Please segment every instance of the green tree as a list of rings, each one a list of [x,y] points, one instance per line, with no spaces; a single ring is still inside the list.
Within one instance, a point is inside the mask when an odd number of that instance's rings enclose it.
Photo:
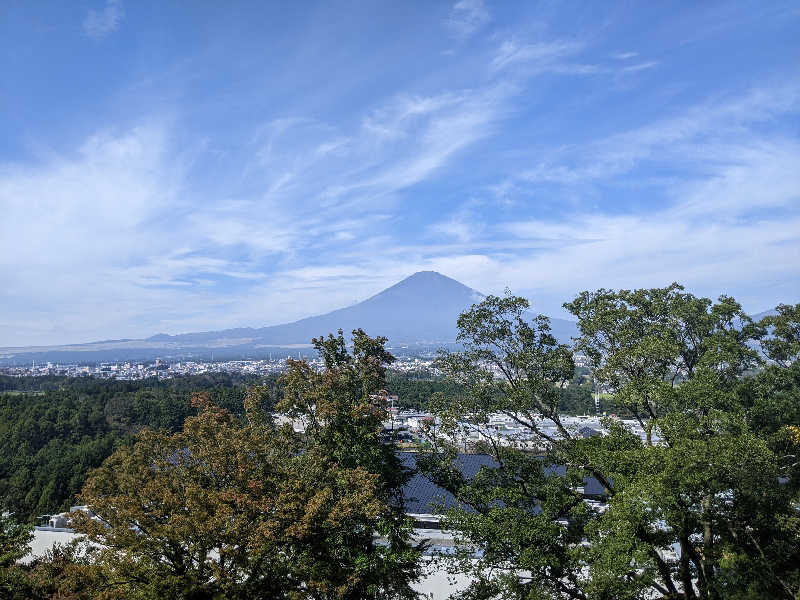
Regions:
[[[271,404],[264,388],[253,387],[244,402],[246,415],[239,417],[211,402],[207,394],[195,394],[193,401],[200,414],[187,418],[183,430],[174,434],[143,429],[133,445],[120,448],[89,476],[80,498],[93,513],[75,513],[75,527],[101,548],[94,558],[104,588],[128,598],[263,598],[312,599],[415,598],[410,584],[417,578],[419,551],[409,543],[411,528],[396,500],[402,476],[391,451],[380,442],[381,411],[370,395],[381,387],[387,355],[381,339],[374,340],[357,331],[352,356],[340,337],[316,342],[327,363],[325,371],[316,374],[305,361],[292,361],[287,375],[285,407],[314,421],[303,436],[295,433],[290,426],[276,427],[264,409]]]
[[[543,317],[527,320],[527,302],[518,298],[488,298],[458,318],[464,352],[442,355],[439,367],[470,390],[462,399],[441,398],[437,407],[445,428],[474,427],[484,438],[483,448],[493,456],[498,467],[484,470],[471,480],[464,480],[452,467],[453,448],[446,436],[438,436],[434,453],[424,463],[429,475],[450,489],[470,510],[451,510],[447,522],[458,530],[464,542],[483,548],[481,560],[460,563],[479,577],[468,598],[646,598],[798,597],[798,475],[791,426],[797,426],[797,409],[787,408],[798,389],[793,375],[771,373],[779,365],[748,378],[761,362],[753,343],[763,335],[763,328],[752,322],[733,299],[723,296],[717,303],[688,294],[675,284],[663,289],[584,292],[564,306],[577,317],[581,335],[575,346],[592,358],[594,375],[635,419],[643,432],[641,438],[620,422],[606,421],[607,435],[584,439],[562,423],[552,385],[570,378],[569,350],[556,344]],[[504,444],[485,425],[492,412],[502,412],[526,429],[530,439]],[[604,487],[609,501],[604,512],[587,505],[583,481],[592,476]],[[788,337],[782,331],[796,331],[775,326],[777,340]],[[567,473],[555,477],[553,464],[563,466]],[[538,456],[528,450],[533,446],[543,450]],[[788,399],[776,399],[778,388]]]
[[[117,588],[110,585],[105,572],[97,567],[94,562],[97,549],[87,545],[84,540],[78,538],[67,544],[56,544],[43,555],[37,558],[28,565],[25,570],[26,579],[24,583],[26,600],[110,600],[123,597]]]
[[[90,378],[42,377],[0,378],[0,389],[15,385],[26,392],[10,394],[0,392],[0,505],[27,521],[44,514],[62,511],[75,504],[74,497],[80,491],[89,471],[97,467],[120,445],[132,443],[134,434],[145,427],[174,433],[182,428],[185,418],[196,413],[190,402],[191,393],[198,391],[207,391],[217,404],[238,415],[244,413],[243,402],[248,383],[258,383],[270,389],[269,402],[277,401],[281,392],[275,375],[261,379],[233,374],[216,373],[163,380],[153,378],[135,381],[97,380]]]
[[[463,596],[467,598],[586,597],[581,590],[585,553],[581,544],[589,512],[577,487],[576,473],[569,471],[567,480],[554,475],[556,437],[544,427],[540,415],[549,416],[565,435],[569,435],[559,418],[560,388],[575,375],[570,349],[555,340],[545,316],[528,319],[529,302],[521,298],[489,296],[458,317],[459,337],[464,351],[440,353],[437,365],[463,392],[454,396],[439,395],[431,403],[442,423],[432,440],[432,452],[417,462],[426,474],[456,497],[462,506],[445,513],[444,527],[455,531],[459,545],[467,550],[457,557],[454,567],[473,575],[475,581]],[[456,465],[457,437],[465,428],[478,437],[477,448],[491,455],[497,466],[483,467],[473,479],[466,479]],[[500,413],[531,433],[526,439],[506,440],[487,424],[494,413]],[[544,459],[529,448],[552,449]],[[480,548],[481,557],[475,560],[470,549]],[[522,570],[526,577],[516,576]]]
[[[6,568],[12,566],[29,552],[31,542],[33,538],[32,529],[29,525],[18,523],[9,513],[0,513],[0,568]]]
[[[381,435],[382,426],[387,417],[385,399],[379,392],[386,387],[386,367],[396,359],[385,349],[386,337],[371,338],[359,329],[352,332],[352,352],[348,347],[342,332],[312,341],[324,364],[324,369],[318,373],[305,361],[288,360],[288,371],[281,381],[284,387],[284,396],[277,406],[279,410],[306,423],[302,444],[309,457],[327,457],[341,467],[365,472],[375,477],[375,493],[384,509],[367,527],[352,530],[344,542],[349,549],[349,560],[337,565],[343,570],[337,575],[348,579],[360,574],[362,580],[349,591],[347,597],[358,598],[382,597],[387,592],[393,597],[416,597],[409,584],[419,577],[419,560],[421,548],[411,544],[412,522],[404,513],[402,489],[410,474],[405,471],[392,446],[383,442]],[[375,533],[381,534],[382,542],[376,543]]]
[[[387,372],[387,379],[386,383],[387,389],[390,393],[398,396],[398,407],[417,410],[428,410],[430,398],[437,392],[453,395],[459,391],[451,382],[446,381],[439,375],[427,370],[420,370],[411,372],[391,371]]]
[[[782,483],[777,498],[772,487],[762,490],[759,499],[763,502],[772,501],[778,505],[773,514],[758,505],[737,516],[729,527],[737,544],[727,547],[725,577],[733,582],[728,587],[736,587],[738,596],[744,598],[771,596],[800,597],[800,494],[797,483],[800,478],[800,360],[800,304],[792,306],[782,305],[777,307],[777,315],[763,319],[759,324],[771,333],[760,342],[769,364],[754,377],[748,378],[740,385],[739,396],[750,424],[778,458],[778,475]],[[786,511],[786,501],[795,507],[793,511]]]
[[[0,599],[22,599],[30,597],[30,586],[23,571],[16,563],[30,551],[30,543],[33,538],[31,526],[19,523],[8,513],[0,512]]]
[[[259,566],[265,563],[270,548],[259,542],[263,508],[271,497],[263,491],[277,492],[282,465],[289,457],[290,445],[278,444],[260,428],[242,427],[231,413],[212,404],[206,395],[197,393],[192,403],[202,410],[198,416],[187,418],[183,431],[174,434],[145,430],[139,433],[135,445],[120,448],[89,476],[80,499],[91,507],[94,515],[75,513],[74,528],[105,549],[96,556],[96,565],[108,574],[109,585],[130,597],[153,598],[163,597],[186,598],[245,597],[257,589],[275,589],[282,576],[279,563],[268,572]]]
[[[800,303],[794,306],[783,304],[776,307],[777,315],[765,317],[761,322],[762,326],[772,328],[774,334],[762,342],[765,351],[769,358],[781,366],[787,367],[796,362],[800,354]]]

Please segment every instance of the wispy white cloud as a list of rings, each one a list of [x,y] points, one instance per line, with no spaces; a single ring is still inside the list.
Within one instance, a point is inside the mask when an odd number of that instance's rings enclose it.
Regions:
[[[682,174],[667,183],[650,184],[651,205],[639,210],[607,212],[595,208],[560,214],[558,219],[539,218],[500,222],[470,240],[471,246],[486,248],[480,253],[454,249],[431,261],[458,264],[461,257],[469,267],[462,275],[466,280],[483,282],[483,289],[498,291],[507,283],[515,291],[534,295],[551,312],[580,288],[661,286],[677,279],[702,294],[735,293],[752,310],[763,310],[765,295],[795,302],[800,278],[800,173],[800,142],[769,130],[760,133],[756,125],[794,110],[792,90],[776,89],[769,95],[758,89],[741,98],[709,108],[689,108],[685,114],[592,145],[585,151],[574,147],[578,168],[557,164],[527,174],[532,182],[585,186],[598,179],[605,182],[649,176],[636,170],[643,160],[657,160]],[[490,241],[501,239],[521,242],[525,245],[509,253],[509,247],[492,247]],[[506,194],[509,186],[524,184],[504,180],[499,191]],[[444,230],[452,224],[445,219],[439,226]],[[460,222],[459,226],[468,232],[470,223]],[[569,151],[561,159],[570,160]]]
[[[117,30],[124,16],[124,9],[121,0],[106,0],[105,4],[101,10],[90,9],[83,23],[84,32],[90,37],[97,39],[103,38]]]
[[[619,72],[626,73],[637,72],[654,68],[658,66],[658,61],[648,61],[646,62],[629,65],[622,68]]]
[[[4,165],[0,171],[0,203],[5,217],[0,224],[0,269],[4,274],[4,307],[25,323],[41,319],[49,324],[36,341],[81,339],[104,331],[124,313],[131,321],[153,307],[152,299],[137,308],[135,304],[143,298],[142,284],[147,280],[168,278],[177,273],[174,266],[172,273],[159,265],[147,272],[145,264],[173,251],[174,238],[164,234],[164,223],[159,224],[167,209],[180,212],[180,193],[183,168],[179,152],[169,147],[167,127],[157,123],[132,128],[125,132],[104,132],[91,136],[74,154],[51,154],[38,165]],[[130,334],[134,326],[121,324],[119,335]],[[193,271],[188,264],[184,273]]]
[[[586,51],[587,45],[583,41],[555,39],[545,41],[525,42],[515,38],[503,40],[496,49],[489,68],[494,72],[499,73],[514,70],[528,76],[546,73],[565,75],[600,75],[621,76],[655,68],[659,65],[659,61],[644,61],[631,64],[613,64],[581,61],[579,57]],[[628,53],[624,55],[611,55],[620,61],[622,56],[627,59],[634,58],[638,53]]]
[[[491,68],[496,71],[517,65],[523,65],[537,70],[550,69],[564,69],[568,66],[564,64],[560,60],[579,52],[582,48],[582,44],[570,41],[557,41],[522,43],[514,39],[509,39],[502,42],[496,51],[491,63]],[[585,68],[592,68],[587,65],[579,65]]]
[[[450,13],[445,21],[445,26],[452,32],[454,36],[460,39],[467,38],[486,25],[491,19],[490,13],[484,4],[483,0],[460,0],[452,6]]]
[[[436,172],[460,151],[489,135],[493,124],[503,116],[503,110],[511,90],[504,84],[460,95],[457,99],[443,103],[422,126],[413,128],[414,143],[405,147],[400,159],[387,164],[374,176],[361,183],[393,191],[404,188],[419,182]]]
[[[760,218],[738,219],[722,215],[714,207],[724,202],[727,187],[724,182],[719,188],[706,187],[705,194],[715,194],[706,211],[689,218],[674,210],[657,210],[650,213],[611,215],[600,212],[576,213],[557,222],[546,220],[510,221],[484,233],[488,238],[504,236],[506,240],[524,242],[528,250],[464,250],[430,254],[419,262],[426,268],[440,269],[485,292],[499,293],[508,285],[514,292],[531,296],[537,309],[558,316],[560,304],[582,289],[656,287],[678,280],[695,292],[713,297],[723,293],[733,294],[752,312],[766,309],[765,296],[795,303],[800,277],[800,215],[795,211],[789,214],[764,215]],[[481,240],[472,240],[473,248],[481,248]]]
[[[784,114],[799,111],[800,88],[791,84],[767,88],[756,88],[747,93],[723,101],[705,102],[647,125],[597,140],[589,141],[578,146],[563,147],[553,151],[550,158],[523,172],[520,178],[527,181],[575,184],[612,178],[632,170],[646,161],[670,161],[684,168],[698,169],[738,160],[739,151],[746,148],[758,139],[758,133],[751,128]]]
[[[511,282],[515,289],[534,291],[548,298],[554,307],[559,299],[566,300],[579,289],[591,289],[599,287],[628,287],[661,286],[673,281],[680,281],[703,293],[714,296],[724,292],[747,290],[747,295],[739,298],[755,310],[768,308],[751,304],[766,288],[777,297],[784,296],[789,302],[796,291],[791,282],[800,276],[800,243],[795,232],[800,224],[800,216],[739,221],[720,219],[711,210],[698,219],[684,219],[668,212],[657,211],[651,214],[612,216],[601,214],[583,214],[564,220],[561,225],[561,236],[574,236],[576,231],[583,232],[584,242],[580,244],[563,244],[556,240],[548,248],[527,257],[519,256],[509,261],[492,261],[498,278]],[[523,238],[530,236],[540,237],[552,227],[551,223],[531,221],[508,225],[509,232]]]
[[[272,158],[254,158],[265,170],[250,173],[268,194],[208,203],[194,198],[188,218],[179,214],[186,167],[178,160],[168,126],[153,125],[91,136],[74,155],[51,158],[37,168],[4,166],[0,180],[0,199],[7,217],[0,228],[0,247],[6,303],[24,302],[27,308],[15,310],[14,335],[27,342],[65,342],[202,329],[277,323],[353,303],[419,269],[436,269],[488,293],[505,289],[534,296],[535,307],[551,311],[580,288],[662,285],[676,279],[707,295],[731,290],[742,283],[789,294],[786,282],[800,280],[800,217],[790,209],[798,205],[800,148],[795,141],[772,137],[750,146],[698,144],[706,129],[684,123],[679,136],[669,127],[630,134],[628,141],[643,140],[645,153],[684,153],[690,145],[704,169],[667,193],[668,208],[611,215],[598,210],[579,211],[559,219],[486,220],[478,204],[426,227],[427,242],[391,234],[392,211],[379,201],[433,175],[451,159],[453,148],[465,148],[480,138],[471,133],[476,123],[489,128],[501,115],[508,95],[464,92],[441,98],[399,98],[372,115],[374,122],[388,123],[405,134],[388,141],[361,125],[348,132],[296,125],[284,130],[285,137],[257,138],[255,144],[272,144]],[[347,140],[340,152],[309,152],[291,185],[270,186],[283,166],[271,164],[288,149],[300,156],[330,140]],[[360,202],[358,211],[322,207],[318,200],[332,184],[350,187],[342,202]],[[760,99],[719,110],[740,118],[747,106],[766,116],[786,105],[755,93]],[[44,327],[38,313],[57,302],[60,319]],[[235,279],[240,287],[215,294],[218,278]],[[518,197],[519,179],[497,188],[497,193]],[[28,240],[45,240],[47,253],[41,253]],[[622,166],[633,169],[642,150]],[[412,161],[420,153],[428,155],[422,167]],[[762,211],[777,207],[791,211],[773,215]],[[344,167],[363,158],[364,166]],[[408,161],[398,172],[397,159]],[[712,118],[705,128],[721,125]]]
[[[381,256],[398,241],[388,232],[399,192],[435,176],[459,153],[485,137],[502,116],[511,91],[496,83],[490,87],[424,96],[400,95],[373,110],[349,130],[306,118],[278,119],[265,125],[243,150],[250,159],[227,184],[229,197],[217,197],[190,183],[191,157],[183,156],[170,123],[156,122],[123,130],[111,128],[90,136],[74,153],[50,153],[36,165],[0,165],[0,201],[5,213],[0,228],[0,270],[10,273],[4,280],[4,309],[15,313],[17,338],[0,340],[0,345],[86,341],[111,337],[136,337],[159,331],[179,332],[192,329],[281,322],[351,302],[373,283],[406,271],[400,262],[380,273],[364,265],[362,256]],[[353,264],[354,273],[363,273],[356,292],[335,291],[343,282],[324,278],[320,273],[339,272],[339,267],[321,263]],[[59,315],[45,328],[28,327],[46,307],[59,306]],[[291,300],[291,286],[308,288]]]
[[[268,140],[269,151],[257,150],[254,155],[270,159],[261,159],[259,167],[266,176],[262,185],[272,193],[276,179],[290,177],[297,185],[285,184],[276,196],[286,202],[291,196],[293,205],[314,203],[314,215],[319,215],[320,208],[330,211],[380,209],[393,201],[395,194],[433,176],[459,153],[490,134],[494,125],[504,117],[504,111],[514,90],[503,83],[427,96],[400,95],[368,112],[357,127],[349,131],[342,131],[332,126],[298,126],[286,131],[285,139],[272,137]],[[336,146],[336,152],[318,152],[319,147],[326,148]]]
[[[458,210],[448,217],[433,224],[428,228],[436,242],[429,247],[428,251],[440,252],[446,248],[441,241],[452,242],[453,240],[463,248],[481,239],[485,230],[485,225],[481,220],[478,214],[472,209],[477,203],[468,201]]]
[[[421,120],[435,113],[439,113],[444,109],[462,104],[466,98],[464,93],[445,92],[441,94],[424,97],[416,96],[399,96],[389,103],[376,109],[363,119],[363,130],[379,139],[394,140],[407,137],[412,128]]]
[[[700,144],[692,148],[684,148],[687,157],[705,165],[698,176],[687,178],[684,182],[674,185],[668,195],[675,203],[672,212],[678,217],[689,219],[716,214],[715,220],[733,220],[745,217],[761,219],[760,211],[800,206],[800,171],[797,167],[800,162],[800,144],[799,140],[777,137],[754,136],[745,143]]]
[[[778,119],[797,111],[800,94],[792,85],[763,85],[746,94],[718,93],[692,106],[648,102],[648,121],[635,125],[644,111],[620,116],[621,106],[604,106],[618,80],[635,81],[672,64],[668,53],[597,51],[597,38],[543,25],[535,34],[512,29],[468,48],[472,55],[414,71],[413,78],[340,109],[355,96],[336,96],[320,85],[307,103],[301,97],[273,113],[264,98],[227,101],[264,121],[260,127],[248,122],[239,137],[227,131],[225,119],[199,134],[159,122],[132,127],[101,126],[72,152],[54,152],[29,165],[0,164],[0,269],[4,274],[3,312],[15,321],[0,325],[0,346],[17,341],[53,343],[283,322],[353,303],[420,269],[439,270],[485,292],[501,292],[507,285],[551,309],[583,287],[662,285],[677,278],[708,294],[747,288],[797,290],[800,244],[797,239],[800,146]],[[446,25],[461,42],[485,28],[492,18],[483,3],[464,0],[454,6]],[[113,0],[86,18],[86,34],[101,38],[119,26],[123,8]],[[583,110],[602,116],[608,108],[609,130],[601,117],[584,130],[566,119]],[[649,203],[616,201],[615,191],[630,193],[634,186],[646,187]],[[203,107],[192,107],[191,126],[202,122]],[[305,90],[308,82],[298,77],[285,90]],[[196,165],[184,154],[189,146],[200,157]],[[208,136],[208,146],[196,143],[198,135]],[[547,97],[552,82],[559,98]],[[573,83],[553,75],[578,76]]]

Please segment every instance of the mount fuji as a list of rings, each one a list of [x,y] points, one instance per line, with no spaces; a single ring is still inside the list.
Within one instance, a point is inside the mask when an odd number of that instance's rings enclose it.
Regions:
[[[451,278],[433,271],[422,271],[414,274],[369,298],[346,308],[284,324],[258,328],[247,327],[205,332],[171,335],[162,333],[144,339],[114,340],[77,345],[21,348],[0,348],[1,362],[26,360],[77,361],[104,361],[142,359],[158,356],[214,355],[227,358],[260,355],[275,351],[308,346],[312,338],[335,332],[340,328],[347,333],[359,327],[372,336],[387,336],[390,345],[431,346],[455,343],[457,332],[456,321],[459,314],[484,298],[483,294]],[[574,322],[552,318],[551,324],[554,335],[562,342],[567,342],[578,333]]]

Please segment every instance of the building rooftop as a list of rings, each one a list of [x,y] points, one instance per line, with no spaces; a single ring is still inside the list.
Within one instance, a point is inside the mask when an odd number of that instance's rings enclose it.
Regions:
[[[471,507],[460,505],[459,501],[449,492],[436,484],[418,471],[417,464],[417,453],[411,452],[397,452],[404,467],[412,471],[413,475],[405,486],[403,491],[406,513],[418,515],[436,515],[443,509],[448,509],[460,506],[471,512],[475,512]],[[486,454],[458,454],[455,462],[464,477],[469,480],[473,479],[482,467],[495,469],[500,465],[490,456]],[[603,485],[594,477],[588,476],[584,478],[583,494],[598,498],[604,498],[606,494]],[[567,469],[561,465],[548,465],[545,469],[548,473],[564,477]]]

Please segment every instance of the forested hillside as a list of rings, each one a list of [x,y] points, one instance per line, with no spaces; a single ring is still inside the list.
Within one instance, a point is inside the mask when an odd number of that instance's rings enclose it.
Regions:
[[[155,378],[133,381],[103,380],[88,378],[0,376],[0,506],[25,520],[66,509],[80,490],[90,470],[97,467],[116,449],[131,442],[133,435],[144,427],[172,433],[180,430],[186,418],[197,413],[189,401],[193,392],[207,391],[215,403],[237,415],[243,414],[243,400],[248,387],[256,382],[270,387],[269,403],[279,402],[282,394],[277,375],[262,379],[227,373],[211,374],[160,380]],[[411,374],[391,372],[386,383],[392,394],[399,395],[401,408],[426,409],[432,393],[454,394],[456,387],[427,372]]]
[[[196,413],[189,400],[193,392],[208,391],[216,404],[240,416],[243,412],[243,398],[249,385],[262,382],[271,387],[270,402],[275,403],[282,397],[277,375],[266,380],[234,374],[214,373],[206,375],[160,380],[155,378],[135,381],[100,380],[91,378],[39,377],[0,377],[0,506],[26,519],[62,510],[68,507],[85,480],[88,471],[99,466],[113,451],[131,440],[133,434],[145,427],[170,432],[180,431],[186,417]],[[429,371],[403,373],[394,371],[388,374],[386,382],[388,390],[399,397],[399,407],[403,409],[426,410],[434,393],[452,397],[460,392],[459,386]],[[586,414],[595,411],[590,386],[574,384],[562,389],[560,408],[564,414]]]
[[[196,413],[190,403],[191,392],[208,391],[216,403],[239,415],[243,412],[242,404],[246,387],[257,380],[236,375],[216,373],[207,375],[164,380],[150,379],[135,381],[98,380],[89,378],[72,379],[55,377],[39,378],[0,378],[0,425],[0,506],[26,519],[66,508],[81,488],[90,469],[97,467],[117,448],[131,440],[133,434],[145,427],[172,432],[180,430],[186,417]],[[276,388],[276,377],[266,382]]]
[[[390,372],[387,376],[387,387],[390,393],[399,396],[399,408],[426,411],[430,409],[430,401],[435,393],[450,397],[463,393],[462,387],[429,370],[421,370],[414,372]],[[569,415],[594,414],[595,408],[591,384],[580,375],[582,369],[576,369],[576,375],[570,384],[559,389],[560,398],[559,409],[561,413]],[[627,414],[623,407],[616,407],[611,400],[605,397],[601,401],[601,413],[617,411],[621,414]]]

